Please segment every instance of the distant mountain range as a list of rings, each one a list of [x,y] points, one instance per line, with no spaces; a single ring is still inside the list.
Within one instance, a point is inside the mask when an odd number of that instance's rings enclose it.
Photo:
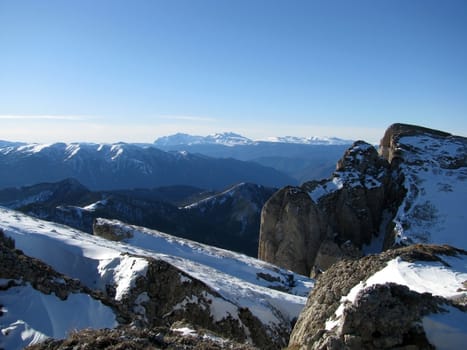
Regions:
[[[54,182],[69,178],[74,178],[87,187],[93,190],[105,190],[158,187],[162,186],[185,185],[209,189],[221,189],[233,184],[244,182],[256,183],[266,186],[276,187],[295,182],[292,178],[272,168],[255,163],[232,159],[215,159],[208,156],[183,152],[167,152],[147,144],[128,144],[124,143],[108,144],[73,143],[31,144],[0,142],[0,188],[29,185],[44,182]]]
[[[231,132],[211,135],[204,137],[178,133],[174,135],[159,138],[153,144],[164,151],[184,151],[219,158],[232,158],[244,161],[250,161],[264,166],[271,167],[293,178],[295,183],[301,183],[311,180],[325,177],[334,170],[337,161],[353,141],[336,138],[323,138],[313,137],[303,138],[290,136],[282,137],[273,137],[266,140],[253,140]]]
[[[223,132],[205,136],[191,135],[183,133],[178,133],[171,135],[158,138],[154,143],[157,147],[164,147],[182,145],[213,145],[211,144],[227,146],[252,145],[256,145],[266,143],[286,143],[312,145],[348,145],[352,143],[352,140],[346,140],[334,137],[318,137],[314,136],[310,137],[297,137],[293,136],[275,137],[270,137],[264,140],[253,140],[241,135],[231,132]]]

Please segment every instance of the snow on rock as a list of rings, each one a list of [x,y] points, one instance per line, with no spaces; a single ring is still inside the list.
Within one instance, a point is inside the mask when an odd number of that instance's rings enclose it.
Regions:
[[[352,288],[349,293],[341,298],[341,303],[335,312],[334,316],[326,321],[325,327],[329,332],[337,327],[342,327],[342,321],[346,310],[356,303],[358,298],[363,296],[372,286],[390,283],[406,286],[411,290],[420,293],[427,293],[453,301],[466,299],[467,295],[465,284],[467,280],[467,255],[441,256],[443,261],[415,261],[409,262],[397,257],[387,262],[386,266]],[[467,313],[454,306],[444,305],[441,310],[435,313],[430,313],[422,318],[422,324],[428,341],[438,349],[449,349],[462,348],[467,340]]]
[[[94,226],[95,231],[106,230],[110,229],[127,237],[124,241],[131,245],[172,257],[179,257],[218,270],[235,278],[264,287],[282,289],[286,289],[291,295],[306,296],[313,285],[313,280],[308,278],[277,267],[271,264],[241,254],[166,234],[158,231],[131,225],[127,225],[117,220],[113,220],[98,218]],[[187,273],[192,272],[182,268]]]
[[[324,272],[310,295],[306,306],[299,317],[290,338],[289,346],[299,349],[315,349],[332,348],[331,344],[340,344],[340,348],[357,349],[372,348],[391,349],[400,347],[431,348],[431,344],[442,348],[457,348],[447,344],[467,343],[467,314],[465,307],[467,296],[467,251],[447,246],[431,245],[413,245],[396,249],[391,249],[377,255],[371,255],[355,260],[340,261]],[[443,347],[443,338],[453,334],[452,343],[446,341]]]
[[[25,347],[42,341],[49,337],[58,338],[65,338],[70,331],[88,328],[114,328],[117,324],[116,318],[111,308],[85,294],[79,293],[71,293],[66,300],[62,300],[53,294],[46,295],[28,285],[13,287],[1,292],[2,315],[0,317],[0,349],[21,349]]]
[[[144,294],[144,282],[154,285],[155,281],[145,280],[150,267],[152,276],[158,272],[159,266],[164,269],[162,262],[167,263],[174,268],[175,275],[182,276],[175,281],[181,286],[197,292],[192,297],[198,296],[204,298],[203,303],[215,322],[221,324],[227,320],[237,320],[238,325],[247,335],[255,331],[251,324],[244,323],[246,312],[251,314],[262,328],[262,332],[267,332],[269,338],[285,345],[283,335],[289,332],[293,320],[298,316],[306,301],[306,296],[314,284],[313,280],[307,278],[243,255],[185,240],[154,231],[127,225],[114,221],[99,219],[100,222],[116,226],[121,230],[131,231],[131,235],[120,242],[110,241],[101,237],[87,234],[65,226],[33,218],[8,209],[0,208],[0,228],[4,230],[5,234],[15,240],[17,248],[23,250],[25,254],[42,260],[58,271],[71,277],[80,279],[86,286],[108,292],[108,286],[114,286],[114,299],[132,302],[131,310],[145,318],[144,305],[149,302]],[[186,299],[186,303],[178,307],[183,308],[193,301]],[[144,277],[141,281],[135,286],[140,277]]]
[[[446,266],[440,262],[407,262],[398,257],[388,262],[386,267],[374,274],[365,281],[362,281],[350,290],[348,295],[341,298],[341,304],[335,313],[335,318],[326,322],[326,329],[329,330],[338,325],[338,320],[343,314],[345,307],[355,302],[357,295],[370,286],[392,282],[409,287],[410,289],[419,293],[428,293],[450,299],[460,298],[467,295],[466,291],[463,288],[463,284],[467,279],[467,256],[462,258],[442,257],[445,261],[453,263],[450,267]]]
[[[15,241],[17,248],[22,250],[27,255],[40,259],[53,267],[56,271],[80,280],[85,285],[93,289],[106,290],[107,285],[115,286],[116,291],[116,297],[121,298],[131,287],[137,277],[145,275],[147,264],[145,259],[127,255],[124,249],[116,249],[105,240],[62,225],[52,223],[33,218],[5,208],[0,208],[0,226],[4,231],[6,235],[12,237]]]
[[[103,208],[107,205],[108,201],[105,199],[95,202],[90,204],[82,208],[83,209],[87,211],[95,211],[101,208]]]
[[[116,220],[97,219],[94,227],[105,226],[112,226],[119,232],[126,230],[131,231],[131,235],[123,241],[134,247],[139,247],[151,252],[184,272],[189,276],[203,282],[222,296],[222,299],[214,296],[206,296],[211,302],[211,312],[215,319],[220,319],[224,317],[234,317],[238,312],[238,307],[247,307],[263,324],[277,326],[285,322],[288,323],[298,316],[305,302],[307,296],[314,283],[313,280],[247,256],[172,236],[153,230],[124,224]]]
[[[467,166],[465,158],[467,153],[467,139],[460,137],[441,136],[429,133],[423,133],[412,136],[401,136],[393,147],[400,156],[402,161],[399,166],[404,178],[404,187],[407,192],[394,220],[396,227],[396,243],[426,243],[447,244],[467,249],[467,237],[465,229],[467,201]]]

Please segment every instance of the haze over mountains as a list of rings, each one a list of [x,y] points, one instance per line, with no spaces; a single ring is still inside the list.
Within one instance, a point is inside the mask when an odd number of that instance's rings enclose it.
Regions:
[[[295,179],[297,184],[312,179],[319,179],[326,176],[334,170],[336,162],[353,141],[336,138],[302,137],[287,136],[283,137],[272,137],[265,140],[252,140],[238,134],[226,132],[211,135],[204,137],[185,134],[181,133],[159,138],[154,143],[158,148],[168,151],[184,151],[202,154],[213,157],[224,158],[232,158],[247,161],[251,161],[280,171]]]

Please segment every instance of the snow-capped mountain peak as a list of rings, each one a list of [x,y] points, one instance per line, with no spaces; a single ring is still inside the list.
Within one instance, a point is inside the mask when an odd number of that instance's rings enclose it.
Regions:
[[[315,145],[349,145],[354,141],[342,139],[335,137],[319,137],[315,136],[305,137],[288,136],[270,137],[263,139],[254,140],[233,132],[223,132],[205,136],[199,136],[180,133],[168,136],[158,138],[154,143],[157,146],[162,147],[186,145],[188,146],[197,145],[208,145],[212,144],[217,145],[231,146],[248,145],[254,145],[260,143],[281,143],[292,144]]]
[[[268,142],[283,143],[299,144],[312,145],[348,145],[354,142],[351,140],[342,139],[335,137],[322,137],[314,136],[306,137],[286,136],[281,137],[269,137],[264,140]]]
[[[217,133],[206,136],[191,135],[183,133],[179,133],[172,135],[161,137],[157,139],[154,143],[156,146],[160,146],[191,145],[214,144],[227,146],[244,145],[252,144],[253,141],[241,135],[231,132],[225,132],[221,133]]]

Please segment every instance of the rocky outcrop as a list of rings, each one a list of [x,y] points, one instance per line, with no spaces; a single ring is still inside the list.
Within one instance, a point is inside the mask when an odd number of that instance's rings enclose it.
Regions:
[[[261,216],[261,227],[259,245],[259,258],[269,262],[276,263],[280,262],[281,266],[301,274],[309,275],[323,238],[327,235],[328,226],[320,210],[303,189],[296,187],[286,187],[275,193],[267,202],[263,208]]]
[[[379,151],[381,155],[391,163],[392,163],[394,159],[401,159],[402,154],[399,142],[400,138],[405,136],[428,135],[435,137],[441,138],[456,137],[448,133],[420,126],[398,123],[393,124],[386,130],[384,135],[380,142],[380,146]]]
[[[218,335],[206,330],[196,328],[189,324],[182,322],[173,325],[171,328],[164,327],[146,328],[123,327],[116,329],[112,329],[94,330],[88,329],[77,332],[73,332],[67,339],[55,340],[48,340],[44,342],[33,346],[27,347],[28,350],[86,350],[90,349],[101,350],[113,350],[130,349],[134,350],[161,349],[174,349],[195,350],[210,349],[214,350],[227,349],[252,350],[257,348],[247,344],[238,343],[229,339],[223,338]]]
[[[93,224],[93,234],[104,238],[109,240],[116,241],[120,241],[132,237],[131,231],[127,229],[123,226],[113,225],[112,221],[102,220],[101,218],[97,218]]]
[[[339,325],[331,327],[326,323],[332,320],[344,297],[357,285],[382,269],[390,260],[398,258],[402,261],[413,262],[429,261],[449,265],[443,260],[443,256],[466,256],[467,252],[462,250],[445,246],[414,245],[369,256],[354,261],[346,260],[338,262],[321,275],[309,297],[307,303],[296,324],[290,338],[289,349],[432,349],[422,326],[422,317],[441,312],[449,305],[466,312],[466,299],[448,299],[434,296],[428,293],[418,293],[405,286],[392,283],[372,285],[360,291],[352,304],[344,307]]]
[[[259,258],[308,276],[313,270],[323,270],[344,257],[358,257],[362,255],[360,249],[363,244],[369,244],[374,236],[379,233],[389,187],[390,170],[388,162],[379,156],[374,147],[362,141],[356,141],[339,161],[332,177],[322,181],[312,181],[305,183],[300,187],[287,187],[277,192],[263,207],[260,233]]]
[[[334,263],[344,258],[358,258],[369,251],[365,246],[372,244],[372,252],[377,252],[397,246],[416,243],[431,243],[456,245],[456,231],[463,226],[462,218],[467,196],[465,182],[467,178],[467,138],[453,135],[444,132],[407,124],[393,124],[386,131],[380,143],[379,152],[372,146],[362,141],[355,142],[338,162],[335,171],[329,179],[307,182],[293,190],[300,194],[300,204],[295,204],[292,196],[283,196],[287,188],[281,190],[263,207],[258,258],[307,274],[326,269]],[[287,212],[287,208],[296,206],[292,216]],[[308,214],[309,208],[313,208],[313,217]],[[310,247],[303,242],[313,242]],[[378,245],[374,244],[378,236]]]
[[[285,345],[276,343],[281,337],[287,337],[286,330],[282,334],[273,336],[269,331],[266,325],[262,324],[247,308],[240,308],[224,298],[218,293],[202,282],[189,276],[166,262],[159,260],[150,259],[146,276],[138,279],[135,286],[128,295],[123,298],[122,303],[132,308],[133,312],[137,314],[137,324],[144,327],[164,326],[183,320],[200,328],[207,329],[226,338],[233,339],[242,343],[250,341],[261,349],[273,349]],[[222,313],[221,309],[215,309],[221,305],[232,312],[228,315],[215,316]]]

